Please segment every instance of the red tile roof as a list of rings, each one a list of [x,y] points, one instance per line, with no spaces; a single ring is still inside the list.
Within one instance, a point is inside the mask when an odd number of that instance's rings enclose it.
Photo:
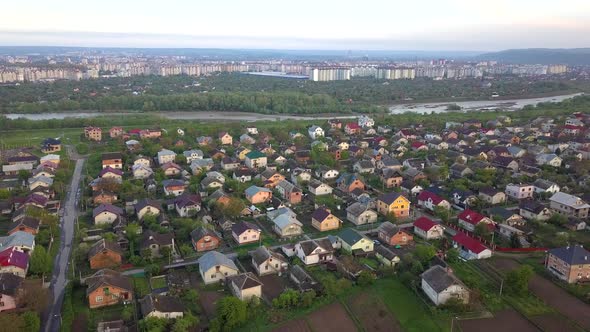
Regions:
[[[414,221],[413,225],[416,227],[425,231],[428,231],[438,224],[426,217],[421,217]]]
[[[419,201],[428,201],[429,197],[432,200],[433,204],[437,205],[444,200],[443,198],[436,194],[426,190],[425,190],[421,192],[420,193],[417,198],[418,198]]]
[[[463,233],[459,232],[451,239],[458,244],[472,252],[476,254],[478,254],[487,249],[482,243],[475,239]]]
[[[465,209],[462,213],[458,215],[458,219],[474,225],[477,225],[481,220],[485,218],[486,217],[477,212],[469,209]]]

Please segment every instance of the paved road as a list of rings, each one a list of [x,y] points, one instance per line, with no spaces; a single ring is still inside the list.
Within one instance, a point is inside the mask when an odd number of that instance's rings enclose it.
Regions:
[[[78,192],[80,185],[81,175],[85,159],[77,159],[75,169],[72,178],[70,189],[67,195],[63,209],[64,213],[61,219],[61,241],[60,250],[57,255],[54,264],[53,274],[50,285],[53,301],[47,310],[48,314],[41,330],[47,332],[55,332],[59,331],[61,320],[61,311],[65,288],[68,282],[67,275],[72,248],[72,244],[74,235],[75,223],[78,213]]]

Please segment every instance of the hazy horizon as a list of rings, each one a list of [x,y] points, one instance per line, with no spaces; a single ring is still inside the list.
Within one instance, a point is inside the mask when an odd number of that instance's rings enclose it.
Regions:
[[[15,46],[127,47],[132,48],[213,48],[351,50],[491,51],[518,48],[581,48],[590,44],[590,0],[564,0],[557,4],[550,0],[522,0],[515,3],[509,0],[484,0],[475,2],[466,0],[416,0],[409,3],[396,3],[383,0],[343,1],[328,0],[322,1],[302,0],[291,6],[268,0],[241,1],[237,0],[225,0],[212,3],[198,3],[186,0],[168,0],[163,7],[161,1],[152,0],[102,1],[98,3],[86,1],[64,0],[46,1],[33,0],[3,4],[4,13],[13,13],[0,21],[0,45]]]

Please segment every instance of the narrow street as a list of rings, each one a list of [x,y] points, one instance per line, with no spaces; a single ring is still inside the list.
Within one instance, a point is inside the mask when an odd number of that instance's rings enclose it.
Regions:
[[[78,215],[78,202],[80,198],[80,192],[79,194],[81,175],[86,158],[74,159],[78,156],[68,146],[68,151],[72,159],[76,161],[75,168],[69,190],[64,201],[63,211],[63,215],[60,221],[61,231],[61,235],[60,248],[54,262],[54,267],[50,285],[50,290],[52,297],[52,302],[46,310],[47,316],[45,317],[41,331],[52,332],[59,331],[61,323],[61,310],[64,297],[65,288],[68,282],[68,272],[72,247],[76,219]]]

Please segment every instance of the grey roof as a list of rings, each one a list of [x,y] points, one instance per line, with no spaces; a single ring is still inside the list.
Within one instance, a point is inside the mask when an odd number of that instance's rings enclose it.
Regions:
[[[356,217],[360,216],[362,213],[368,210],[370,210],[367,205],[363,204],[359,202],[357,202],[347,207],[346,211]]]
[[[130,278],[121,274],[121,273],[108,269],[103,269],[98,271],[90,277],[87,278],[85,282],[88,285],[87,294],[91,293],[95,290],[105,285],[109,285],[113,286],[132,292],[133,288]]]
[[[17,292],[21,287],[24,278],[11,273],[2,273],[0,276],[0,294],[15,296]]]
[[[236,285],[238,289],[242,290],[251,288],[259,286],[262,286],[262,284],[256,277],[252,272],[248,272],[240,274],[231,276],[230,275],[227,279],[229,283],[232,283]]]
[[[387,259],[391,261],[396,257],[399,257],[395,253],[390,250],[385,246],[383,245],[379,245],[381,246],[375,246],[375,251],[382,256]]]
[[[112,242],[104,240],[106,239],[102,239],[97,242],[89,249],[88,254],[88,258],[92,258],[93,257],[104,250],[109,250],[114,252],[120,255],[122,255],[123,252],[121,248],[117,242]]]
[[[392,236],[398,233],[401,229],[396,225],[395,225],[390,222],[386,221],[379,226],[378,231],[380,232],[382,231],[389,235],[387,236]]]
[[[421,276],[424,281],[435,291],[439,293],[443,291],[449,287],[453,285],[459,285],[465,287],[465,285],[455,276],[451,272],[447,272],[444,268],[438,265],[435,265],[424,272]]]
[[[271,257],[280,261],[285,261],[285,259],[280,255],[270,250],[266,247],[265,246],[261,246],[255,250],[250,253],[252,258],[256,264],[260,265]]]
[[[583,201],[578,197],[566,193],[560,192],[556,192],[550,199],[550,201],[553,201],[557,203],[576,208],[576,209],[585,208],[590,208],[590,205],[589,205]]]
[[[557,257],[570,265],[590,264],[590,251],[586,250],[582,245],[574,245],[565,247],[550,249],[549,253]]]
[[[18,231],[10,235],[2,237],[0,237],[0,252],[10,247],[21,246],[31,248],[34,246],[34,240],[35,236],[29,233],[22,231]]]
[[[210,251],[204,255],[199,258],[198,261],[201,271],[205,272],[214,267],[220,265],[227,267],[236,271],[238,271],[238,269],[234,262],[225,255],[216,251]]]
[[[306,256],[310,254],[318,247],[319,247],[329,252],[333,252],[334,250],[332,244],[329,239],[325,238],[321,238],[323,239],[308,240],[299,242],[299,244],[302,248],[303,252]]]
[[[160,295],[148,294],[144,298],[140,299],[140,303],[141,311],[144,317],[151,313],[156,311],[165,313],[180,312],[184,312],[185,307],[181,300],[176,297]]]
[[[548,180],[542,179],[538,179],[533,182],[533,184],[534,186],[545,190],[549,188],[554,185],[555,185],[555,183]]]

